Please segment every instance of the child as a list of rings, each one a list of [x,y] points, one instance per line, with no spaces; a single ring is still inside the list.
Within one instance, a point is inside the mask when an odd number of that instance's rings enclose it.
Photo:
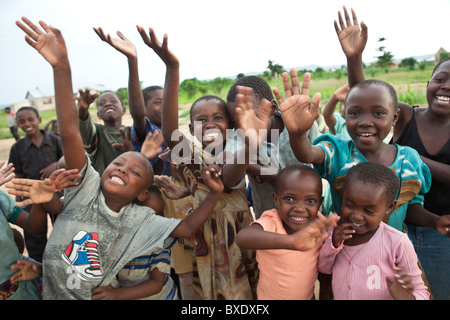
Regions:
[[[16,113],[16,117],[19,128],[25,132],[26,136],[15,143],[11,148],[9,158],[9,162],[13,164],[15,168],[17,178],[40,179],[47,178],[56,168],[57,162],[63,154],[61,143],[59,137],[39,129],[39,126],[42,120],[37,110],[31,107],[22,107]],[[42,257],[47,240],[47,227],[45,226],[41,232],[33,235],[25,231],[24,234],[27,249],[30,257],[38,262],[42,262]],[[21,201],[22,199],[19,195],[15,201]],[[25,210],[30,212],[30,207]]]
[[[450,59],[447,58],[436,65],[434,69],[430,80],[427,84],[427,92],[428,108],[424,109],[412,107],[404,103],[398,103],[399,115],[397,123],[394,127],[393,142],[414,148],[419,154],[430,170],[432,178],[429,192],[424,195],[424,209],[435,214],[432,218],[427,221],[422,218],[427,217],[427,213],[421,212],[419,219],[408,212],[408,233],[413,243],[426,274],[435,299],[448,299],[450,295],[450,280],[448,268],[441,268],[450,264],[450,239],[448,239],[449,231],[436,229],[438,220],[449,219],[450,193],[450,179],[449,175],[450,155],[448,151],[450,132],[448,105],[448,85],[450,77]],[[344,6],[346,25],[339,12],[339,24],[335,23],[337,34],[343,50],[347,58],[349,83],[352,86],[364,79],[362,55],[367,39],[367,27],[362,21],[360,28],[354,11],[352,10],[353,20],[352,24],[348,13]],[[441,238],[447,233],[447,239]]]
[[[276,209],[265,211],[259,219],[253,222],[251,226],[243,229],[238,233],[237,242],[240,247],[256,249],[260,274],[257,291],[259,300],[307,300],[314,299],[314,286],[318,276],[317,265],[319,250],[326,235],[327,229],[336,225],[337,215],[332,215],[326,219],[318,212],[322,202],[322,184],[320,176],[311,167],[303,165],[294,165],[282,169],[277,177],[276,187],[273,196]]]
[[[149,29],[150,38],[142,29],[141,34],[145,43],[154,50],[166,65],[166,79],[164,87],[162,114],[162,133],[169,148],[173,149],[171,159],[178,164],[177,173],[192,194],[194,210],[210,191],[198,174],[206,164],[215,165],[217,172],[222,170],[215,163],[221,161],[223,156],[219,150],[223,151],[224,138],[229,127],[229,121],[226,104],[222,99],[214,96],[206,96],[200,98],[191,105],[189,132],[196,137],[191,138],[179,133],[178,124],[179,61],[168,48],[166,34],[162,45],[157,38],[153,29]],[[256,286],[257,270],[255,265],[254,254],[251,250],[242,250],[236,245],[235,238],[237,233],[241,228],[250,224],[252,218],[247,205],[245,193],[245,188],[232,189],[226,189],[207,221],[196,235],[196,264],[199,279],[194,279],[194,284],[205,299],[254,299]],[[249,127],[254,128],[260,125],[266,127],[268,120],[268,107],[264,108],[260,119],[248,113],[247,103],[240,102],[245,98],[239,94],[239,121],[243,122]],[[246,141],[250,144],[258,145],[260,136],[256,135],[250,135]],[[194,140],[201,141],[201,147]],[[181,163],[180,159],[187,160]],[[173,139],[178,132],[178,137]],[[177,149],[180,154],[175,154]]]
[[[54,75],[57,120],[60,125],[60,133],[67,169],[79,169],[82,176],[79,186],[65,189],[64,206],[56,221],[44,254],[43,283],[43,299],[91,299],[93,289],[100,286],[117,285],[116,275],[126,263],[157,248],[169,248],[175,237],[189,237],[202,225],[222,194],[223,187],[220,179],[209,167],[202,171],[202,178],[209,187],[210,192],[194,213],[182,221],[157,216],[152,209],[134,204],[135,200],[144,201],[148,195],[148,189],[153,179],[152,170],[148,160],[141,154],[136,152],[127,152],[120,155],[106,168],[101,176],[94,170],[85,154],[76,115],[77,110],[72,97],[71,71],[64,40],[60,31],[40,21],[43,31],[23,16],[24,24],[17,20],[17,24],[26,34],[25,39],[27,43],[38,51],[52,66]]]
[[[8,126],[10,130],[11,133],[17,142],[20,138],[20,137],[18,134],[18,130],[16,121],[15,114],[11,112],[11,108],[9,107],[7,107],[3,110],[5,110]]]
[[[334,298],[338,300],[382,300],[393,299],[398,300],[429,299],[429,294],[422,278],[415,251],[407,235],[387,225],[382,221],[385,215],[392,211],[396,204],[395,197],[399,188],[399,180],[392,170],[381,164],[370,162],[364,162],[352,167],[348,172],[344,181],[343,192],[343,204],[339,224],[326,240],[320,252],[319,261],[319,271],[333,275],[332,283]]]

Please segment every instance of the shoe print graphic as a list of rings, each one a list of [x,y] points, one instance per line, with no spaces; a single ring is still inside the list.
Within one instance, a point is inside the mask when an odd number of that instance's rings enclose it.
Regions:
[[[63,260],[74,270],[76,274],[81,280],[86,281],[93,279],[97,279],[102,277],[102,273],[100,267],[100,263],[98,255],[98,233],[88,233],[85,231],[79,231],[67,247],[62,255]]]

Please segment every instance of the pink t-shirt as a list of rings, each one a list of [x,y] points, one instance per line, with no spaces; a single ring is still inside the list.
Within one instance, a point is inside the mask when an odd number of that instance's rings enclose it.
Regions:
[[[315,249],[307,251],[284,250],[282,249],[274,250],[257,250],[256,257],[260,271],[257,294],[259,300],[309,300],[313,297],[315,281],[317,280],[318,271],[317,267],[318,257],[320,246]],[[272,209],[264,212],[259,219],[254,222],[260,224],[265,231],[281,234],[287,234],[276,209]]]
[[[386,277],[394,275],[393,267],[397,266],[405,270],[412,279],[415,288],[413,294],[417,300],[422,299],[429,299],[429,294],[421,276],[422,272],[418,266],[418,259],[413,246],[407,235],[382,222],[376,232],[368,242],[357,246],[347,246],[342,244],[337,248],[333,248],[331,231],[320,252],[319,259],[319,271],[328,274],[332,274],[332,287],[335,300],[392,300],[387,284]]]

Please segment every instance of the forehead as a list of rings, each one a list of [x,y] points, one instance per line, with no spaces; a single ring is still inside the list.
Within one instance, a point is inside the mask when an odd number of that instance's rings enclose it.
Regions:
[[[213,114],[218,112],[226,114],[226,108],[223,104],[216,100],[212,99],[210,100],[202,100],[197,102],[191,109],[191,116],[194,117],[200,115],[209,114]]]
[[[349,93],[345,102],[345,107],[350,106],[353,104],[379,104],[384,106],[394,108],[394,102],[390,93],[388,89],[382,86],[373,84],[371,85],[366,85],[358,87],[353,88]]]
[[[33,111],[28,109],[24,110],[22,110],[17,113],[16,116],[18,118],[22,118],[20,117],[27,118],[33,117],[38,118],[37,114]]]
[[[105,92],[100,95],[98,99],[99,101],[103,99],[113,99],[111,98],[117,99],[118,97],[115,93],[109,92]]]
[[[279,179],[278,189],[278,193],[287,192],[296,192],[294,193],[303,192],[309,192],[312,190],[318,190],[319,193],[322,186],[321,178],[317,176],[310,172],[300,171],[292,171],[290,172],[285,172]]]
[[[450,60],[444,62],[434,71],[433,76],[438,73],[441,72],[445,72],[449,73],[450,71]]]
[[[354,201],[360,202],[366,204],[379,204],[381,200],[385,200],[385,190],[382,186],[376,185],[373,183],[363,181],[352,176],[346,183],[343,195],[346,198],[350,198]]]

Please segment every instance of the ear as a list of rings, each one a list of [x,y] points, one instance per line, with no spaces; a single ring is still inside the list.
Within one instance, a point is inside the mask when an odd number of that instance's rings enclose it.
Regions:
[[[271,108],[271,115],[277,115],[278,113],[278,109],[279,109],[277,104],[275,100],[276,99],[273,99],[270,101],[272,105]]]
[[[395,126],[397,122],[399,119],[400,110],[398,107],[394,114],[392,122],[392,126]]]
[[[386,214],[390,214],[394,209],[397,203],[397,200],[395,200],[391,203],[392,204],[388,206],[386,212]]]
[[[146,189],[142,191],[137,195],[137,200],[140,202],[144,202],[148,197],[149,196],[149,192],[148,189]]]
[[[189,130],[192,136],[193,134],[194,136],[194,129],[191,123],[189,123]]]
[[[123,114],[127,113],[126,112],[126,110],[125,106],[122,106],[122,110],[123,108],[122,113]]]
[[[275,208],[278,209],[279,209],[278,198],[277,194],[275,193],[277,192],[273,192],[272,195],[273,201],[275,205]]]
[[[42,121],[42,119],[39,115],[38,120],[40,124]]]

